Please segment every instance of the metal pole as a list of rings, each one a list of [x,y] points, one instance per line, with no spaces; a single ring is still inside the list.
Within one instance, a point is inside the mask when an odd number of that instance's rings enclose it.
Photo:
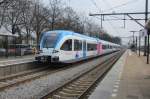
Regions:
[[[139,57],[140,55],[140,47],[141,39],[139,35],[139,37]]]
[[[146,0],[145,3],[145,24],[147,22],[148,16],[148,0]],[[146,35],[145,37],[145,38],[144,42],[145,40],[144,48],[144,56],[146,56],[146,52],[147,46],[146,47],[147,43],[146,45],[147,39]]]
[[[135,44],[134,33],[136,32],[132,31],[133,33],[133,47],[134,45],[133,50],[135,51],[136,50],[135,46],[136,48]]]
[[[137,35],[136,37],[136,54],[137,52]]]
[[[145,5],[145,24],[147,22],[148,16],[148,0],[146,0]]]
[[[146,56],[147,43],[147,37],[145,35],[144,42],[144,56]]]
[[[102,20],[103,22],[102,14],[101,17],[101,30],[103,26],[102,24],[103,24]]]
[[[147,64],[149,64],[149,33],[150,31],[148,29],[148,41],[147,54]]]
[[[17,52],[16,48],[17,50],[16,43],[16,39],[17,41],[16,37],[14,37],[15,43],[14,41],[15,45],[15,48],[14,46],[15,50],[15,58],[17,56]]]
[[[134,33],[136,32],[132,31],[133,33],[133,45],[135,43],[134,38]]]
[[[6,42],[5,40],[6,44],[6,54],[5,54],[8,59],[8,35],[4,36],[7,38],[5,38]]]

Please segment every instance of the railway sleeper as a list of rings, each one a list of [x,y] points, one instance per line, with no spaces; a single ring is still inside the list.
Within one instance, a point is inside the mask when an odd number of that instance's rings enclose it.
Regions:
[[[92,85],[90,84],[83,84],[79,85],[80,89],[82,87],[87,87]]]
[[[90,77],[88,76],[92,74],[87,74],[89,75],[86,75],[82,78],[79,79],[79,81],[92,81],[88,78]]]
[[[62,91],[61,91],[57,94],[63,97],[77,97],[82,94],[78,93],[66,93]]]
[[[76,93],[82,93],[84,91],[78,90],[71,89],[73,90],[65,88],[61,91],[63,91],[69,93],[73,92]]]
[[[80,86],[88,86],[92,84],[90,83],[73,83],[73,85]]]
[[[55,95],[50,98],[47,99],[78,99],[75,97],[69,97],[63,96]]]
[[[21,82],[25,80],[24,76],[23,78],[12,79],[16,82]]]
[[[81,81],[83,82],[75,81],[77,82],[73,82],[73,84],[81,84],[82,83],[86,84],[90,84],[94,81]]]
[[[90,79],[84,79],[86,80],[81,80],[75,81],[79,83],[82,82],[92,82],[92,80]]]
[[[90,80],[86,81],[76,81],[71,84],[79,85],[83,83],[84,84],[89,84],[93,82],[93,80]]]
[[[84,91],[86,89],[84,88],[80,88],[80,89],[77,87],[73,87],[69,86],[65,88],[69,89],[72,90],[72,89],[78,91]]]
[[[82,86],[78,85],[80,86],[75,85],[74,86],[73,84],[69,86],[76,88],[87,88],[87,86]]]
[[[3,82],[5,83],[1,82],[0,83],[0,89],[1,89],[9,85],[10,84]]]
[[[47,99],[62,99],[64,98],[59,95],[54,95],[51,97]]]

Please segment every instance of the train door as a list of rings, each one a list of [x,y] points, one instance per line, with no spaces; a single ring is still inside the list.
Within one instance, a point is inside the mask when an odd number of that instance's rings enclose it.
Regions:
[[[83,44],[83,56],[85,59],[86,55],[86,50],[87,52],[86,45],[86,41],[84,39]]]
[[[99,45],[98,48],[98,54],[102,54],[102,43],[97,44]]]

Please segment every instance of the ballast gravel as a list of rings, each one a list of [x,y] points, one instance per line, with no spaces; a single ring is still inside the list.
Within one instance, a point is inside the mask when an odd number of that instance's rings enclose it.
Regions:
[[[106,57],[96,59],[92,61],[82,64],[81,65],[76,67],[70,68],[66,70],[61,71],[48,75],[35,80],[21,84],[17,86],[6,89],[2,91],[0,91],[0,99],[39,99],[43,96],[44,96],[49,93],[49,92],[62,85],[67,81],[72,79],[77,76],[87,71],[88,70],[89,70],[98,64],[105,59],[109,57],[108,56],[104,56]]]

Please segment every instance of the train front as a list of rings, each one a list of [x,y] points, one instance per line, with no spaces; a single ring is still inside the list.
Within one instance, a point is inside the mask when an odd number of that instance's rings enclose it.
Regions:
[[[55,47],[57,43],[58,38],[59,36],[57,32],[46,32],[41,35],[41,39],[39,45],[40,47],[38,52],[35,58],[35,60],[42,62],[50,62],[48,63],[53,62],[59,62],[59,57],[57,53],[59,52],[59,51],[55,49]]]

